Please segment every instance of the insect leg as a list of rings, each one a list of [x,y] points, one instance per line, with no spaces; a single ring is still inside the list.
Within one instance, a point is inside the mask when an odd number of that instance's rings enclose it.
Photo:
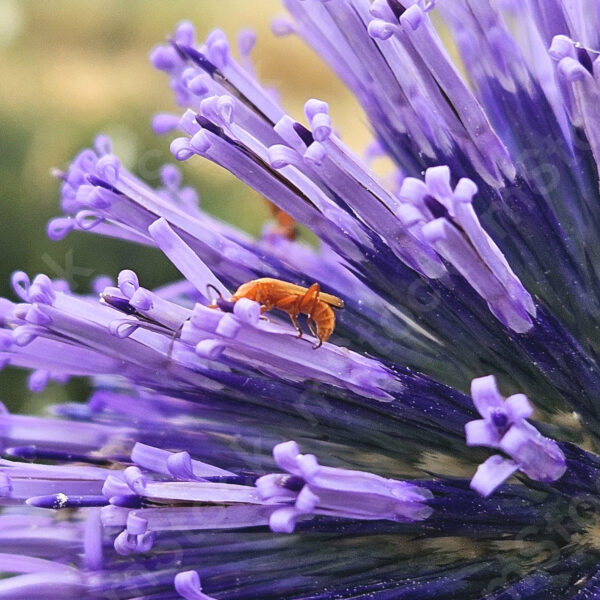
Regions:
[[[303,334],[297,318],[297,316],[290,314],[290,318],[294,326],[298,333],[298,338],[301,338]]]
[[[297,318],[300,311],[298,310],[299,299],[297,295],[293,294],[277,300],[273,307],[281,310],[287,313],[290,317],[291,321],[298,333],[298,338],[302,337],[302,331],[298,322]]]
[[[322,345],[323,341],[322,337],[318,333],[318,326],[313,318],[313,314],[319,303],[320,287],[318,283],[313,283],[301,299],[301,311],[308,315],[308,325],[311,332],[319,341],[317,345],[312,348],[317,349]]]
[[[300,301],[300,312],[307,314],[310,318],[319,300],[320,288],[319,283],[315,283],[310,286],[306,292],[302,297]]]
[[[317,344],[312,348],[314,349],[318,349],[323,343],[323,338],[319,337],[318,333],[316,329],[316,323],[313,319],[309,317],[307,321],[307,324],[313,336],[317,338],[319,340]]]
[[[307,320],[307,324],[309,328],[309,329],[314,337],[318,337],[316,329],[316,325],[315,320],[309,317]]]

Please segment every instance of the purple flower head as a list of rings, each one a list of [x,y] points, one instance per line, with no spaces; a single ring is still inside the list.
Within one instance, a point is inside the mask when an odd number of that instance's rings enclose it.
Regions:
[[[495,455],[486,460],[478,469],[471,482],[471,487],[484,496],[488,496],[518,469],[535,481],[550,482],[559,479],[566,471],[566,458],[556,442],[541,435],[535,427],[526,421],[534,412],[525,394],[515,394],[505,399],[499,394],[494,375],[474,379],[471,383],[471,393],[475,406],[483,419],[468,422],[465,426],[466,440],[468,446],[485,446],[502,450],[510,459]]]
[[[245,29],[234,46],[220,29],[201,39],[188,21],[150,52],[150,62],[167,76],[179,109],[154,116],[154,132],[167,135],[175,161],[212,161],[264,196],[291,226],[268,222],[257,239],[209,213],[174,165],[165,165],[153,186],[133,173],[102,134],[59,173],[61,214],[47,225],[50,239],[93,233],[148,247],[180,272],[180,279],[154,289],[131,268],[94,280],[91,293],[76,293],[64,281],[18,271],[12,276],[13,299],[0,299],[0,367],[25,368],[33,393],[76,377],[90,380],[90,398],[51,406],[44,417],[12,414],[0,405],[0,598],[235,599],[241,600],[414,599],[592,598],[598,594],[597,500],[600,477],[598,395],[600,388],[600,229],[598,176],[600,159],[600,11],[595,0],[410,0],[282,0],[290,16],[273,21],[275,35],[300,35],[358,98],[374,137],[362,155],[346,143],[334,98],[315,98],[306,90],[303,114],[293,114],[273,88],[263,85],[251,57],[257,36]],[[266,294],[236,293],[265,279],[280,282]],[[317,348],[317,320],[334,328],[328,340]],[[389,175],[378,174],[372,159],[384,155],[392,166]],[[288,232],[309,228],[319,241],[310,244]],[[536,399],[536,426],[528,421],[534,412],[527,397]],[[503,399],[499,387],[523,391]]]

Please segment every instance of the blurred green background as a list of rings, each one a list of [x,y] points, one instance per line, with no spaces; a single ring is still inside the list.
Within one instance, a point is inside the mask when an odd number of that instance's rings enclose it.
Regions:
[[[8,284],[11,273],[19,268],[31,275],[39,272],[68,279],[76,292],[88,292],[91,278],[104,274],[115,277],[122,268],[136,269],[144,286],[152,287],[174,279],[178,275],[160,252],[77,232],[60,242],[51,242],[45,235],[46,222],[58,213],[58,182],[49,175],[52,167],[66,168],[74,154],[91,143],[98,131],[112,135],[116,152],[127,166],[138,173],[142,155],[148,182],[156,186],[158,166],[172,160],[169,151],[170,137],[156,138],[148,125],[153,114],[159,111],[176,111],[165,74],[154,71],[147,59],[149,50],[171,32],[178,21],[189,18],[197,27],[199,40],[215,27],[221,27],[233,42],[240,28],[248,25],[258,32],[258,43],[252,55],[261,81],[280,88],[282,103],[290,113],[301,119],[303,102],[312,96],[330,101],[335,125],[350,145],[359,150],[368,142],[368,130],[354,100],[325,66],[297,37],[276,38],[269,31],[270,18],[283,12],[277,0],[84,0],[0,0],[0,295],[14,298]],[[269,215],[263,200],[226,172],[198,158],[183,164],[185,181],[198,189],[205,209],[257,235]],[[86,382],[72,381],[66,387],[53,384],[41,395],[32,395],[25,387],[26,374],[8,368],[0,374],[0,400],[19,412],[38,412],[43,403],[86,399]]]

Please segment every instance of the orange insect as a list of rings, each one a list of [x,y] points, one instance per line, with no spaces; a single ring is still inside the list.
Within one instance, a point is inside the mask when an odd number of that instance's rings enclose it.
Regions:
[[[306,314],[308,318],[308,326],[311,332],[319,341],[315,349],[321,346],[331,335],[335,326],[335,316],[332,306],[339,309],[344,308],[344,302],[339,298],[329,294],[321,293],[319,283],[314,283],[308,288],[272,278],[261,278],[242,284],[228,301],[234,303],[243,297],[261,303],[261,314],[274,308],[281,310],[289,315],[294,326],[298,332],[298,338],[302,337],[302,332],[298,320],[299,314]],[[219,304],[215,305],[224,307]]]
[[[276,226],[274,227],[273,231],[289,240],[293,241],[297,238],[298,232],[296,223],[292,217],[280,209],[279,207],[267,200],[266,201],[269,206],[270,211],[276,222]]]

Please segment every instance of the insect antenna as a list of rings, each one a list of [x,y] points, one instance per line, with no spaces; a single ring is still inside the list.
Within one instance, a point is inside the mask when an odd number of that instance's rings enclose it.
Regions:
[[[212,284],[208,283],[206,286],[207,294],[208,297],[208,292],[212,289],[217,295],[220,298],[222,298],[222,293]]]
[[[209,304],[208,307],[211,308],[218,308],[224,312],[233,312],[233,307],[235,302],[225,299],[220,291],[213,285],[209,283],[206,287],[208,295],[208,291],[212,289],[217,295],[217,297],[214,304]]]

